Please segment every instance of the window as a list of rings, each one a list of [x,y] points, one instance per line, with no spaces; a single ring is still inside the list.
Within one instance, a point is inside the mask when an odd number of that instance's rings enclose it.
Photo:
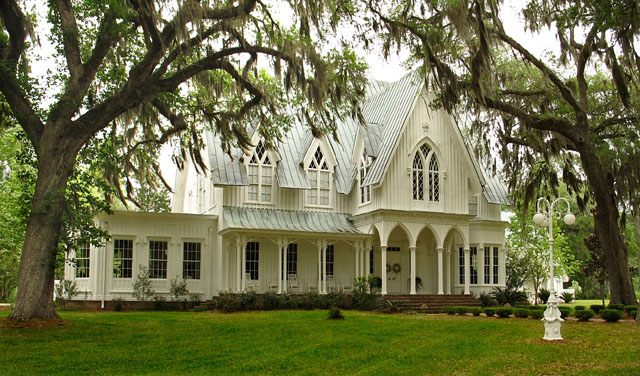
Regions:
[[[319,146],[318,146],[311,161],[310,162],[307,167],[307,173],[311,187],[311,189],[307,191],[307,205],[326,206],[330,206],[330,193],[331,189],[330,178],[330,172],[325,158]]]
[[[333,276],[334,274],[334,246],[332,245],[328,245],[326,251],[326,272],[327,276]]]
[[[469,266],[470,274],[470,284],[476,284],[478,283],[477,262],[477,247],[471,247],[470,250],[470,261],[471,261]]]
[[[463,248],[459,248],[459,281],[460,285],[465,283],[465,273],[464,260],[464,252]]]
[[[272,200],[273,165],[265,148],[261,140],[259,141],[254,151],[248,164],[248,169],[249,185],[247,195],[247,200],[253,202],[268,203],[272,203]]]
[[[75,278],[89,278],[90,274],[90,243],[85,243],[79,247],[79,248],[76,252],[76,258],[75,256],[76,263]]]
[[[493,283],[495,284],[499,284],[498,280],[499,270],[498,266],[499,264],[498,251],[498,247],[493,247]]]
[[[247,275],[248,273],[251,280],[259,280],[259,242],[249,242],[246,244],[245,253],[246,251],[245,258],[246,262],[245,266]]]
[[[387,247],[387,252],[400,252],[400,247]]]
[[[151,279],[166,279],[167,275],[167,251],[168,243],[165,241],[149,241],[149,273]]]
[[[201,261],[201,243],[197,242],[183,242],[183,279],[193,279],[198,280],[200,279]]]
[[[484,283],[486,284],[490,284],[491,282],[491,248],[489,247],[484,247]]]
[[[289,244],[287,247],[287,258],[286,271],[285,275],[288,277],[289,274],[297,274],[297,244],[293,243],[294,244]]]
[[[437,158],[434,152],[424,143],[415,154],[412,164],[412,174],[413,200],[422,201],[427,197],[430,202],[440,202],[440,181],[439,166]]]
[[[113,278],[132,278],[133,250],[133,240],[115,239],[114,242],[113,274]]]
[[[369,269],[369,273],[372,274],[374,274],[374,267],[375,263],[374,262],[374,255],[373,246],[372,249],[370,251]]]
[[[365,152],[361,158],[359,166],[358,180],[360,188],[360,203],[363,204],[369,203],[371,200],[371,185],[365,186],[362,185],[370,167],[372,160],[369,156],[368,158]]]

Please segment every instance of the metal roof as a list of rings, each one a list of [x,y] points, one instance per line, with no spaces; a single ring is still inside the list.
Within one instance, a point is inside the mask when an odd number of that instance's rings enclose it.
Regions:
[[[223,229],[261,230],[276,231],[321,233],[344,234],[363,234],[349,220],[346,214],[322,212],[292,211],[286,210],[254,208],[229,207],[224,206],[223,209]]]
[[[243,153],[239,148],[233,148],[231,156],[223,151],[221,146],[221,142],[218,136],[213,134],[213,132],[206,132],[207,141],[210,172],[215,185],[229,185],[233,186],[244,185],[248,185],[248,181],[245,168],[243,168],[240,158]]]
[[[483,175],[486,183],[483,187],[483,194],[489,203],[495,204],[506,205],[512,205],[512,201],[508,199],[508,195],[506,187],[501,180],[496,177],[490,176],[487,173],[484,168],[480,168]]]

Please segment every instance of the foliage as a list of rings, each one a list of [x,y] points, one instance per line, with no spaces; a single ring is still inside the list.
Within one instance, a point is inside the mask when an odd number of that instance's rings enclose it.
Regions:
[[[262,309],[267,310],[277,310],[283,307],[281,296],[273,292],[268,292],[263,295],[262,305]]]
[[[583,271],[586,275],[594,277],[597,281],[600,287],[600,296],[604,306],[605,292],[604,285],[608,278],[608,274],[604,250],[600,244],[597,237],[593,232],[584,238],[584,243],[589,253],[590,258],[586,262],[586,266],[583,267]]]
[[[515,308],[513,311],[515,316],[520,318],[524,318],[528,317],[529,313],[527,309],[519,308]]]
[[[571,309],[566,307],[559,307],[559,311],[561,312],[561,318],[567,318],[571,313]]]
[[[360,276],[356,278],[352,295],[353,304],[356,309],[363,310],[372,310],[376,306],[378,297],[377,294],[377,288],[373,287],[374,283],[373,279],[376,277],[369,275],[368,277]]]
[[[196,306],[201,303],[202,298],[202,294],[198,293],[190,293],[189,296],[189,300],[192,304],[192,305]]]
[[[585,310],[586,308],[585,306],[581,305],[576,305],[575,307],[574,305],[574,310],[576,311]]]
[[[252,310],[256,308],[257,304],[257,295],[255,291],[247,290],[249,291],[244,291],[237,294],[237,297],[240,304],[242,310]]]
[[[502,308],[497,308],[496,313],[499,317],[503,318],[507,318],[511,315],[513,314],[513,309],[504,307],[500,307]]]
[[[121,297],[117,297],[112,300],[113,310],[117,312],[123,311],[125,307],[124,303],[125,303],[124,299]]]
[[[446,306],[444,307],[443,308],[443,312],[448,314],[449,315],[455,315],[457,312],[456,307],[452,306]]]
[[[540,299],[543,304],[546,304],[551,294],[551,293],[548,289],[544,288],[541,288],[538,294],[539,299]]]
[[[638,308],[638,306],[636,305],[627,305],[623,307],[624,312],[629,313],[634,310],[637,310]]]
[[[153,305],[153,309],[157,311],[161,311],[169,309],[168,308],[167,300],[164,296],[154,295],[152,299]]]
[[[299,301],[299,307],[306,310],[312,310],[318,308],[323,309],[327,308],[323,296],[315,292],[309,291],[311,292],[306,292],[301,295]]]
[[[461,314],[462,315],[470,312],[470,307],[464,306],[456,306],[455,309],[457,314]]]
[[[63,309],[64,309],[66,302],[72,300],[79,292],[75,281],[62,279],[55,287],[56,301],[61,303]]]
[[[604,309],[604,306],[602,305],[590,305],[590,309],[596,314],[597,314],[601,313],[599,312]]]
[[[328,319],[333,320],[339,320],[344,319],[344,317],[341,312],[339,308],[335,306],[331,306],[328,311]]]
[[[478,307],[471,307],[469,311],[471,312],[468,312],[474,315],[472,316],[478,316],[483,312],[482,308]]]
[[[483,309],[483,310],[487,317],[493,317],[495,315],[497,308],[489,307],[487,307]]]
[[[505,287],[494,287],[491,292],[491,297],[496,301],[498,305],[503,305],[508,304],[512,306],[525,302],[527,302],[527,297],[524,292],[515,290],[511,290]]]
[[[243,308],[242,307],[237,294],[233,292],[229,291],[221,291],[216,299],[216,308],[221,311],[228,313],[239,311]]]
[[[340,291],[332,291],[327,294],[326,297],[327,304],[329,307],[334,306],[344,309],[346,309],[350,308],[348,300],[346,294]]]
[[[530,309],[529,312],[529,316],[530,318],[538,320],[543,318],[544,316],[544,312],[543,310],[535,309]]]
[[[381,289],[382,287],[382,279],[379,277],[374,277],[370,279],[370,287],[372,288]]]
[[[170,205],[171,201],[168,190],[163,185],[156,188],[146,184],[142,184],[134,189],[134,193],[132,197],[127,200],[132,201],[139,210],[144,212],[169,213],[171,209]]]
[[[573,294],[565,291],[561,295],[561,299],[566,303],[571,303],[574,299],[574,298]]]
[[[479,295],[479,299],[483,307],[489,307],[497,305],[497,303],[493,298],[490,293],[489,293],[484,292]]]
[[[599,314],[602,318],[608,322],[615,322],[619,321],[622,317],[623,315],[623,311],[615,309],[604,309],[599,312]]]
[[[155,291],[152,286],[152,283],[150,279],[150,273],[148,267],[144,265],[139,265],[139,271],[136,277],[133,287],[133,295],[137,300],[142,302],[150,300],[154,297]]]
[[[384,312],[391,313],[396,313],[407,309],[408,307],[406,302],[402,301],[397,301],[385,299],[384,299],[378,304],[378,309]]]
[[[624,305],[622,304],[609,304],[607,307],[607,309],[621,310],[621,311],[624,310]]]
[[[588,321],[595,315],[593,311],[584,309],[582,310],[577,310],[576,308],[575,314],[574,312],[575,317],[581,321]]]
[[[204,312],[208,310],[208,307],[206,306],[194,306],[192,310],[194,312]]]
[[[182,310],[186,310],[189,293],[186,280],[179,280],[177,276],[170,281],[170,293],[172,296],[174,302],[179,302],[180,307]]]

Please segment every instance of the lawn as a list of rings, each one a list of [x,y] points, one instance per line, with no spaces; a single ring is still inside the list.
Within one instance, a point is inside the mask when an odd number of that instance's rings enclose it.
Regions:
[[[0,326],[0,375],[45,374],[216,374],[341,374],[402,375],[431,374],[490,375],[496,374],[527,375],[535,374],[624,375],[640,373],[640,325],[624,322],[615,324],[566,322],[563,326],[564,341],[551,343],[541,340],[544,325],[536,320],[437,315],[390,315],[345,311],[345,320],[329,321],[326,311],[274,311],[227,314],[207,312],[199,313],[164,312],[64,312],[60,314],[66,322],[59,326],[20,328],[9,326],[5,319]]]

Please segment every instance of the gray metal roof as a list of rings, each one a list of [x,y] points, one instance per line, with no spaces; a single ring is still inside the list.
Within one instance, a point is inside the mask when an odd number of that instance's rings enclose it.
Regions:
[[[346,214],[321,212],[310,212],[255,208],[229,207],[223,207],[223,229],[261,230],[276,231],[345,234],[362,234],[349,220]]]
[[[311,187],[307,179],[306,174],[300,163],[300,161],[306,150],[305,145],[309,146],[312,139],[311,131],[307,129],[301,124],[297,122],[291,126],[291,130],[283,137],[282,142],[278,143],[276,147],[281,159],[276,166],[276,174],[279,187],[286,188],[310,189]]]
[[[501,180],[496,177],[490,176],[487,173],[484,168],[480,168],[484,177],[486,183],[483,187],[483,194],[489,203],[495,204],[506,205],[512,205],[512,201],[508,199],[508,195],[506,187]]]
[[[210,171],[215,185],[230,185],[234,186],[241,185],[248,185],[248,181],[245,168],[243,168],[240,158],[243,154],[241,150],[237,148],[232,150],[232,155],[230,156],[222,150],[220,138],[212,132],[206,132]]]

